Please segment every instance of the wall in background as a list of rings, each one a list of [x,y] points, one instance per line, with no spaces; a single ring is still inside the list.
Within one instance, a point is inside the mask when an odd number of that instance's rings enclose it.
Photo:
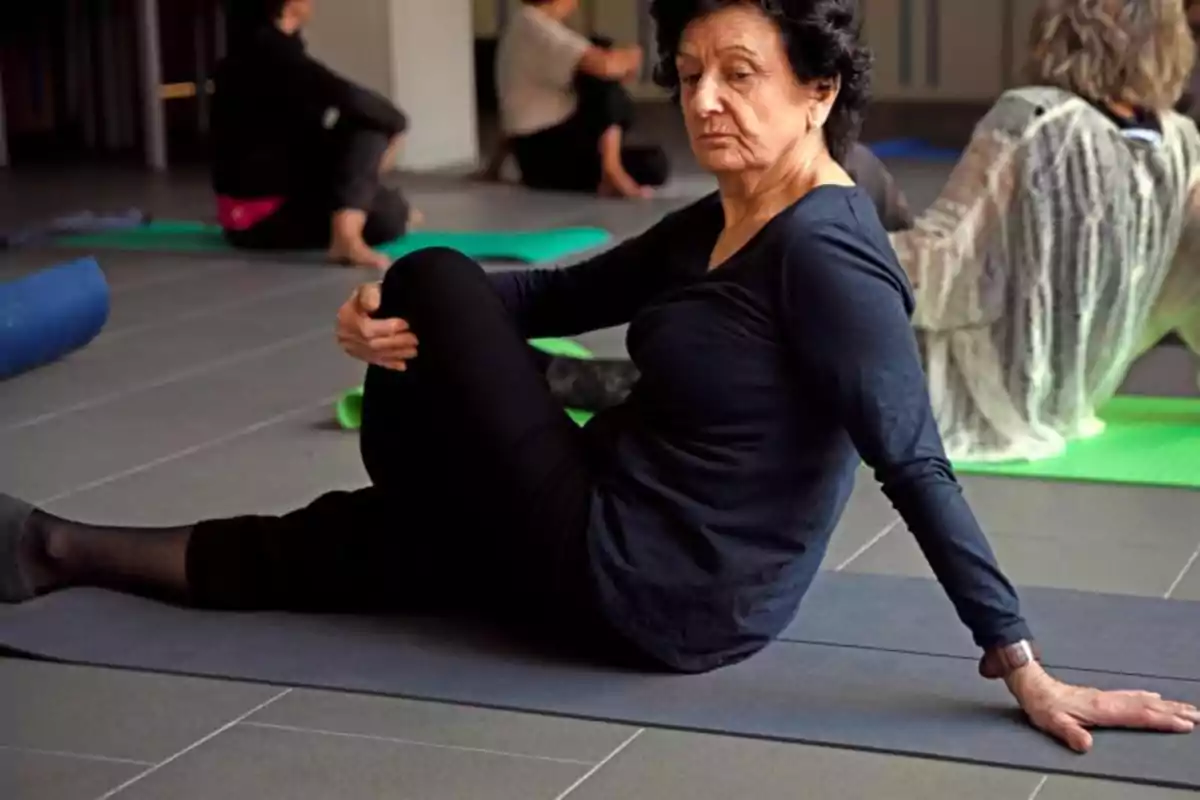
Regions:
[[[393,96],[391,64],[393,49],[391,37],[389,0],[337,0],[338,7],[335,12],[332,3],[319,8],[304,34],[311,52],[350,79],[389,97]]]
[[[864,0],[866,37],[876,56],[875,86],[877,99],[897,101],[991,102],[999,93],[1021,82],[1031,22],[1039,0],[973,0],[969,3],[952,0]]]
[[[336,13],[330,5],[316,15],[306,34],[313,54],[352,79],[387,96],[408,114],[412,122],[400,164],[411,169],[432,169],[473,164],[478,158],[471,0],[338,0]]]
[[[418,169],[475,164],[479,151],[471,6],[467,0],[392,0],[391,26],[393,54],[391,62],[392,95],[409,115],[411,126],[401,161],[403,166]]]
[[[1038,0],[862,0],[866,37],[876,55],[875,98],[882,101],[947,102],[990,102],[1001,92],[1020,81],[1030,22]],[[621,42],[650,43],[651,26],[648,0],[583,0],[575,22],[580,31],[605,35]],[[472,0],[475,35],[484,39],[495,38],[505,16],[519,6],[521,0]],[[647,72],[639,93],[653,94]]]

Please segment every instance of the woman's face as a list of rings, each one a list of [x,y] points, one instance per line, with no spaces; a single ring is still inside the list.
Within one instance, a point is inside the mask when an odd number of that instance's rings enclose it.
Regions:
[[[681,103],[691,146],[701,166],[714,173],[726,173],[767,169],[801,145],[811,133],[819,133],[837,92],[800,83],[791,67],[779,28],[757,8],[750,5],[732,6],[694,21],[684,32],[677,57],[677,68],[681,85]]]
[[[310,22],[313,16],[314,11],[313,0],[292,0],[289,10],[300,25],[302,27]]]

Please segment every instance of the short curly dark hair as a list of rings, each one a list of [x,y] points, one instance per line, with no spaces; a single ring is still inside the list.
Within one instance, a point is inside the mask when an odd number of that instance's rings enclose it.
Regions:
[[[676,60],[684,30],[694,20],[723,9],[741,5],[757,7],[776,24],[783,37],[790,64],[797,77],[804,82],[823,79],[840,79],[840,91],[824,127],[825,143],[835,159],[842,162],[858,137],[869,96],[872,55],[862,41],[857,0],[653,0],[650,13],[656,25],[656,41],[659,60],[655,69],[655,82],[678,98],[681,89]]]

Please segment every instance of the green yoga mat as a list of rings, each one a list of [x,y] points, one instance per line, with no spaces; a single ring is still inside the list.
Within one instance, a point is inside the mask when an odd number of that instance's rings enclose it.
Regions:
[[[334,409],[335,417],[339,425],[345,430],[356,430],[361,427],[362,415],[363,387],[359,386],[346,392],[337,402]],[[589,349],[570,339],[547,338],[530,340],[530,345],[550,355],[581,359],[589,359],[595,357]],[[567,410],[570,416],[582,425],[591,415],[586,412]]]
[[[1200,399],[1125,396],[1115,398],[1100,414],[1107,428],[1095,437],[1071,442],[1064,454],[1035,462],[955,463],[955,470],[961,474],[969,474],[1170,487],[1200,488]]]
[[[528,231],[414,231],[377,249],[394,259],[417,250],[432,247],[449,247],[479,260],[503,260],[530,263],[549,261],[602,245],[611,238],[607,231],[589,226]],[[218,226],[196,221],[157,220],[135,228],[66,236],[55,239],[55,245],[77,249],[95,249],[200,253],[240,252],[226,242]]]

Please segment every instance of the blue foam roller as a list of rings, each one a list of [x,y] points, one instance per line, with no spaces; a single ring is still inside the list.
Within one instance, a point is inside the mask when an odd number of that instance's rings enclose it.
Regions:
[[[86,258],[37,272],[13,281],[0,283],[0,380],[57,360],[85,346],[99,334],[108,320],[110,305],[110,291],[104,275],[95,259]]]

